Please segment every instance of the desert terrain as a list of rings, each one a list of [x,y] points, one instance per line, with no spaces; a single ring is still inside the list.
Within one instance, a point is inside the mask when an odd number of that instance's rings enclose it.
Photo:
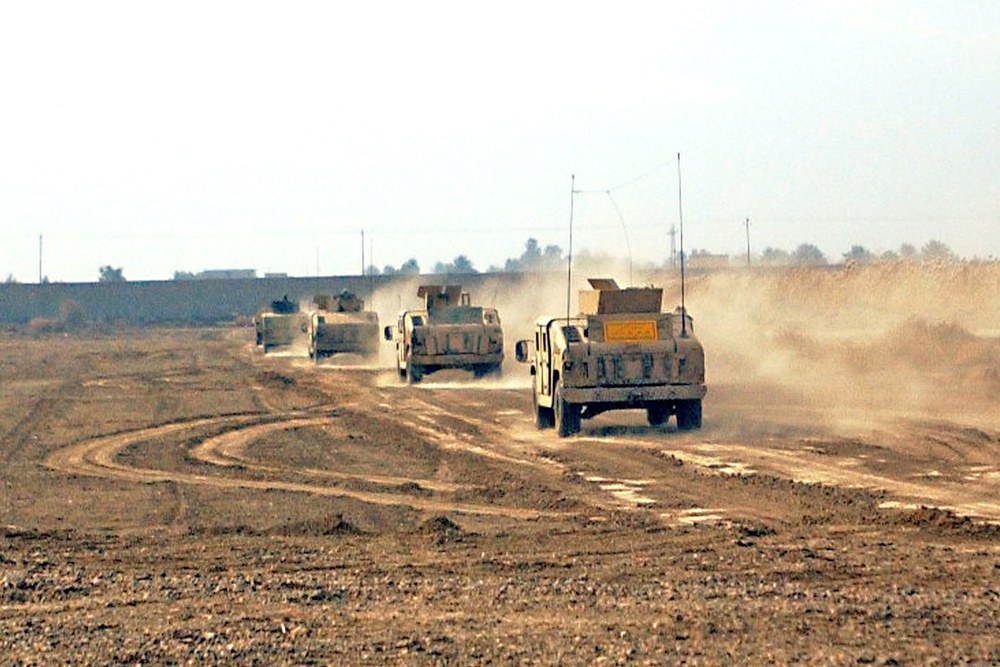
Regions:
[[[581,435],[564,439],[533,427],[527,369],[510,360],[501,380],[475,381],[460,372],[434,374],[415,387],[402,384],[389,364],[388,342],[377,364],[345,357],[316,365],[293,351],[262,355],[249,327],[120,329],[32,337],[17,329],[0,333],[0,653],[4,664],[493,665],[831,664],[934,665],[1000,664],[1000,269],[994,264],[897,265],[694,276],[686,300],[707,353],[709,390],[700,431],[648,426],[640,411],[609,412],[583,424]],[[492,295],[504,321],[508,349],[566,290],[538,286]],[[408,295],[382,294],[373,300],[385,325]]]

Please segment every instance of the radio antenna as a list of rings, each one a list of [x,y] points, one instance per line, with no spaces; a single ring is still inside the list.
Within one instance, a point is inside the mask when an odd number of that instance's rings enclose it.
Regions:
[[[680,252],[681,303],[681,337],[687,337],[686,325],[685,282],[685,263],[684,240],[683,212],[682,199],[681,158],[680,151],[677,155],[678,191],[679,223]]]
[[[606,190],[606,193],[610,200],[619,218],[623,230],[628,258],[629,285],[630,287],[634,286],[632,275],[633,274],[632,269],[633,267],[631,250],[628,233],[623,216],[610,190]]]
[[[567,266],[567,286],[566,309],[566,318],[568,326],[570,315],[570,304],[572,284],[571,279],[572,252],[574,204],[576,191],[575,186],[575,175],[571,175],[571,201],[569,225],[569,236]]]

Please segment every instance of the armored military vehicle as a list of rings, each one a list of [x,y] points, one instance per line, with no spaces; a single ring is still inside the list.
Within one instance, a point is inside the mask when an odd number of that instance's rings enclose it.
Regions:
[[[556,427],[559,436],[564,437],[580,431],[580,421],[614,409],[638,408],[646,410],[648,422],[655,426],[664,424],[675,414],[678,430],[700,428],[702,421],[702,399],[706,393],[704,351],[694,333],[693,320],[679,308],[673,313],[661,313],[662,289],[653,287],[620,289],[613,279],[590,279],[592,290],[580,291],[580,315],[572,318],[543,318],[537,321],[533,340],[520,340],[515,347],[517,361],[531,364],[535,421],[539,428]]]
[[[345,289],[337,296],[324,294],[314,296],[313,301],[314,309],[310,312],[307,327],[309,342],[309,356],[315,360],[341,353],[353,353],[369,356],[377,353],[379,341],[379,325],[377,313],[364,310],[364,301]]]
[[[254,318],[256,344],[262,347],[264,353],[277,346],[285,346],[293,344],[301,335],[307,320],[306,315],[299,310],[298,304],[292,301],[286,295],[281,299],[271,302],[270,308],[259,311]]]
[[[424,375],[443,369],[460,369],[472,371],[476,377],[500,375],[503,358],[503,335],[499,316],[495,308],[471,305],[470,295],[457,285],[425,285],[418,288],[418,296],[424,300],[424,310],[405,310],[399,313],[396,325],[384,327],[384,338],[395,342],[397,366],[400,377],[412,383],[419,382]]]

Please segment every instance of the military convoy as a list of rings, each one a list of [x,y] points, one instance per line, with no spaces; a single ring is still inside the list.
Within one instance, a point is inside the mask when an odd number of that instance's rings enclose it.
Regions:
[[[384,339],[395,342],[397,370],[401,378],[411,383],[418,383],[424,375],[443,369],[460,369],[472,371],[476,377],[491,375],[500,376],[504,356],[503,335],[499,316],[495,308],[471,305],[471,296],[458,285],[425,285],[418,288],[418,297],[424,299],[425,307],[421,310],[405,310],[399,313],[396,325],[384,327]]]
[[[559,436],[564,437],[579,432],[581,420],[615,409],[637,408],[646,410],[648,422],[655,427],[665,423],[675,414],[678,430],[700,429],[702,422],[702,398],[706,395],[704,350],[694,334],[693,320],[681,309],[669,314],[661,312],[662,288],[619,288],[615,281],[590,279],[592,289],[580,292],[580,314],[576,317],[548,317],[537,320],[533,340],[520,340],[515,347],[517,361],[530,364],[535,422],[538,428],[555,427]]]
[[[580,432],[581,421],[614,409],[644,409],[650,426],[662,426],[674,415],[678,431],[696,429],[702,426],[702,399],[706,395],[704,351],[694,332],[694,322],[682,306],[671,312],[662,312],[663,289],[652,287],[622,289],[611,279],[590,279],[591,289],[579,293],[579,314],[572,317],[544,317],[535,322],[533,338],[516,342],[516,360],[530,365],[534,418],[537,428],[555,428],[560,438]],[[422,285],[417,292],[425,307],[399,312],[396,323],[383,328],[383,338],[395,344],[395,366],[400,378],[413,385],[426,375],[444,369],[465,369],[478,377],[500,375],[504,358],[504,339],[499,315],[496,308],[472,305],[470,295],[458,285]],[[258,344],[265,348],[289,344],[302,332],[308,335],[310,357],[317,359],[346,351],[369,356],[378,353],[378,315],[364,309],[364,302],[346,290],[337,296],[317,295],[313,300],[314,308],[307,316],[285,297],[254,319]]]
[[[313,301],[314,309],[310,312],[306,330],[309,341],[309,356],[316,361],[340,353],[354,353],[369,357],[377,354],[379,342],[379,323],[377,313],[364,310],[364,301],[345,289],[337,296],[323,294],[314,296]]]

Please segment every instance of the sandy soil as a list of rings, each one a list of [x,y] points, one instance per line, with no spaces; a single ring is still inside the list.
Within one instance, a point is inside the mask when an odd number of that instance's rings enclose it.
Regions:
[[[830,300],[844,292],[869,293],[872,275],[775,279],[720,277],[692,285],[698,330],[709,353],[710,377],[701,432],[648,427],[641,412],[608,413],[583,424],[581,436],[567,439],[533,429],[525,370],[512,365],[501,382],[472,382],[461,374],[431,378],[418,388],[401,385],[392,370],[335,361],[317,366],[291,354],[261,355],[248,329],[155,329],[35,340],[8,333],[0,338],[0,649],[5,664],[849,664],[1000,664],[1000,407],[1000,343],[990,329],[996,307],[987,305],[930,319],[902,303],[867,319],[829,315]],[[802,308],[789,308],[788,280],[811,280]],[[915,303],[936,294],[913,290]]]

